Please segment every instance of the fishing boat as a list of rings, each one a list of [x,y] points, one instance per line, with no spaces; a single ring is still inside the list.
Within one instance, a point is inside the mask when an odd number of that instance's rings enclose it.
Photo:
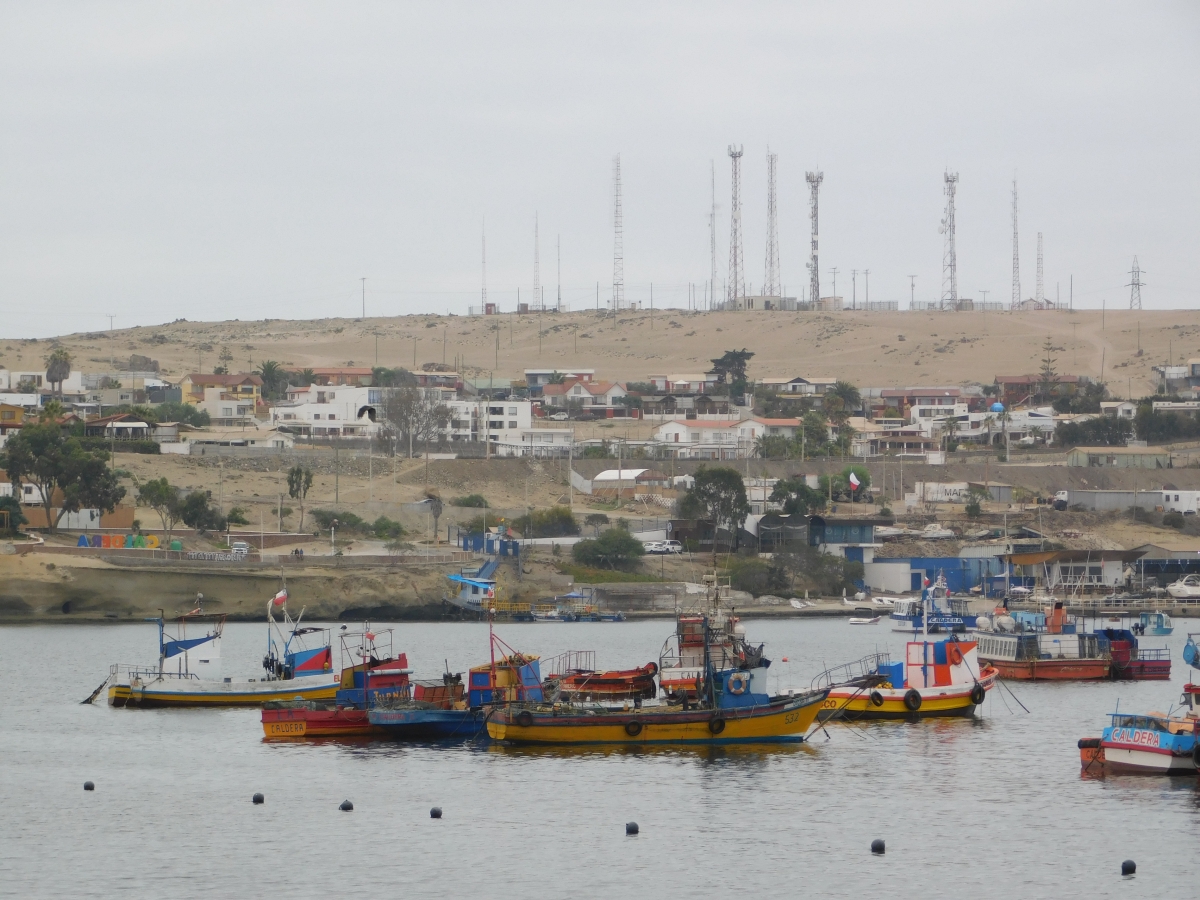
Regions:
[[[959,640],[957,634],[941,640],[929,640],[929,631],[923,631],[921,640],[908,641],[904,661],[893,662],[887,653],[878,653],[821,674],[813,682],[813,687],[827,687],[829,692],[818,717],[823,721],[836,718],[853,719],[905,719],[939,717],[970,717],[984,701],[999,674],[995,668],[980,661],[976,641]],[[932,605],[932,588],[926,588],[922,598],[928,610]]]
[[[469,669],[467,695],[463,700],[461,677],[447,675],[443,691],[426,690],[415,691],[411,700],[398,698],[376,704],[368,710],[369,722],[391,740],[465,740],[480,733],[486,719],[494,710],[511,704],[540,702],[543,698],[539,657],[515,651],[494,633],[490,616],[489,629],[491,656],[490,662]]]
[[[1015,623],[1014,630],[980,632],[976,635],[979,655],[982,662],[995,667],[1001,678],[1024,680],[1097,680],[1110,677],[1111,657],[1108,641],[1100,635],[1087,633],[1067,614],[1062,601],[1053,600],[1044,613],[1014,612],[1008,617]]]
[[[872,625],[877,624],[881,620],[881,616],[868,617],[850,617],[848,621],[850,625]]]
[[[1153,612],[1141,612],[1135,630],[1139,635],[1166,636],[1173,634],[1174,626],[1171,617],[1166,613],[1157,610]]]
[[[1170,596],[1176,599],[1191,600],[1200,598],[1200,575],[1190,574],[1166,586],[1166,590]]]
[[[935,582],[931,583],[926,579],[920,597],[894,599],[889,620],[895,632],[913,634],[949,632],[963,633],[976,627],[978,616],[970,612],[971,599],[951,597],[943,572],[939,574]]]
[[[300,626],[304,611],[293,621],[287,610],[288,593],[285,587],[267,603],[268,643],[263,661],[264,677],[235,680],[221,675],[220,643],[226,616],[203,613],[203,595],[198,595],[196,608],[180,617],[169,627],[163,615],[149,620],[158,626],[159,657],[157,663],[149,666],[113,664],[106,682],[88,699],[93,699],[107,683],[109,705],[117,707],[218,707],[259,706],[265,701],[291,699],[314,700],[333,699],[341,681],[332,671],[332,652],[328,628]],[[282,622],[275,619],[275,612],[282,614]]]
[[[342,663],[338,687],[332,699],[307,700],[300,698],[267,701],[263,705],[261,720],[265,737],[274,740],[292,740],[304,738],[383,736],[370,722],[367,713],[368,706],[385,700],[411,697],[413,688],[406,653],[392,654],[392,629],[378,631],[365,624],[361,631],[343,632],[339,635]]]
[[[659,684],[667,698],[650,702],[626,701],[620,705],[547,702],[505,707],[488,716],[487,731],[494,740],[520,744],[717,744],[804,741],[828,688],[773,696],[769,693],[766,673],[770,662],[763,654],[763,647],[749,644],[739,619],[723,610],[720,601],[730,593],[727,579],[722,585],[715,575],[706,575],[709,603],[706,612],[679,614],[674,635],[665,644],[659,662]]]
[[[654,699],[658,690],[655,677],[659,666],[652,661],[639,668],[623,670],[596,671],[594,651],[567,651],[545,662],[544,688],[548,696],[557,693],[564,700],[615,700]]]
[[[1170,679],[1171,665],[1170,651],[1166,648],[1147,648],[1140,645],[1138,637],[1142,627],[1139,622],[1119,621],[1093,631],[1107,644],[1111,662],[1110,677],[1116,680],[1166,680]]]

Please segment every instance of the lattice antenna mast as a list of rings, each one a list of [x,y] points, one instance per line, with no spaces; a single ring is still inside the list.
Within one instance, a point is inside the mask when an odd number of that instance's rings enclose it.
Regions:
[[[616,154],[613,159],[614,195],[614,267],[612,304],[614,313],[624,306],[623,230],[623,220],[620,155]]]
[[[945,214],[941,224],[940,230],[945,236],[943,272],[942,308],[958,309],[955,236],[956,232],[955,209],[955,202],[957,183],[959,178],[958,173],[950,173],[947,169],[944,174],[944,191],[946,198]]]
[[[710,244],[711,266],[709,294],[709,305],[711,310],[715,294],[717,275],[717,255],[716,218],[717,210],[715,194],[715,161],[711,161],[711,201],[710,224]]]
[[[767,208],[768,218],[764,284],[762,293],[765,297],[781,297],[779,248],[776,197],[776,171],[777,155],[770,152],[768,147],[767,158],[768,186]]]
[[[1131,287],[1130,310],[1142,310],[1141,290],[1143,283],[1141,279],[1142,271],[1140,268],[1136,255],[1133,260],[1131,272],[1131,282],[1127,286]]]
[[[1036,275],[1036,301],[1040,308],[1044,303],[1043,262],[1043,236],[1040,231],[1037,235],[1037,252]]]
[[[486,254],[486,220],[484,220],[482,232],[482,272],[481,313],[485,311],[487,300]]]
[[[533,308],[542,309],[540,278],[540,248],[538,215],[535,211],[535,236],[534,259],[534,273],[532,297],[533,304]]]
[[[740,161],[743,155],[743,150],[741,146],[730,145],[727,151],[732,163],[732,185],[729,278],[727,290],[727,298],[732,308],[739,308],[743,303],[745,294],[741,224],[740,183]]]
[[[1013,250],[1012,291],[1011,309],[1015,310],[1020,307],[1021,297],[1019,266],[1018,223],[1018,205],[1017,182],[1013,179],[1012,202]]]
[[[818,256],[818,204],[819,188],[823,180],[823,172],[806,172],[806,179],[810,189],[811,248],[808,266],[810,273],[810,301],[816,303],[820,298]]]

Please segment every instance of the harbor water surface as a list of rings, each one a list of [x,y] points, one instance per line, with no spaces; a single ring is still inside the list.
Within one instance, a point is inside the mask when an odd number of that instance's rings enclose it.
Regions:
[[[830,725],[803,745],[737,747],[520,749],[488,745],[405,745],[376,742],[265,743],[257,710],[125,710],[79,703],[102,681],[110,664],[153,661],[157,635],[155,625],[0,627],[0,804],[0,897],[335,897],[371,894],[402,897],[780,897],[1181,897],[1195,894],[1200,798],[1196,777],[1081,779],[1076,739],[1099,733],[1117,702],[1126,711],[1166,710],[1192,673],[1180,657],[1187,631],[1200,623],[1183,619],[1172,636],[1141,641],[1172,650],[1171,682],[1013,685],[992,690],[977,719]],[[766,642],[773,688],[806,688],[821,669],[885,648],[901,659],[905,639],[878,626],[854,627],[841,620],[746,621],[749,639]],[[594,649],[603,669],[655,661],[671,621],[607,624],[498,625],[497,632],[514,648],[548,657],[566,649]],[[487,624],[407,624],[395,626],[395,648],[406,652],[415,677],[437,678],[445,667],[461,672],[488,659]],[[228,624],[222,649],[225,675],[254,677],[265,648],[265,625]],[[1134,879],[1119,876],[1125,858],[1138,862]],[[886,855],[869,853],[874,838],[886,840]],[[640,835],[625,836],[627,821],[639,823]]]

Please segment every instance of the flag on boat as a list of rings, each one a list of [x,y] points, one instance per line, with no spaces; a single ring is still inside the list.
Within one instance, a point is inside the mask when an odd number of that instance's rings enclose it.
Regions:
[[[273,597],[273,606],[281,606],[287,601],[288,597],[286,589],[282,589]]]
[[[851,486],[851,491],[856,490],[860,486],[860,482],[855,473],[851,472],[849,476],[849,482]]]

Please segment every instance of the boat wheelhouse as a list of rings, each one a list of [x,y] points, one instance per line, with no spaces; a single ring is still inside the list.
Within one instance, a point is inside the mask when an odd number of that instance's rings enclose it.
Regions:
[[[1001,678],[1024,680],[1096,680],[1110,677],[1111,658],[1107,639],[1099,635],[1082,632],[1074,621],[1067,615],[1062,601],[1054,600],[1044,614],[1030,614],[1014,613],[1014,617],[1025,616],[1017,621],[1016,631],[999,631],[981,632],[976,635],[980,660],[994,667]],[[1044,620],[1034,617],[1044,615]]]
[[[927,581],[921,597],[907,598],[897,598],[892,601],[892,611],[889,618],[893,632],[920,634],[926,631],[925,625],[926,611],[928,607],[928,633],[953,632],[961,633],[975,628],[978,616],[970,611],[971,602],[969,598],[951,598],[944,575],[940,573],[936,581],[930,586]]]

